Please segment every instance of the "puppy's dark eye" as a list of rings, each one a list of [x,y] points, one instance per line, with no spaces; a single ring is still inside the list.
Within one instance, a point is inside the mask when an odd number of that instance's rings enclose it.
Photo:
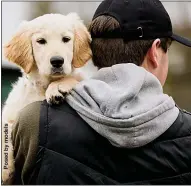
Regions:
[[[62,40],[65,44],[66,43],[70,41],[71,39],[68,37],[63,37]]]
[[[43,38],[39,39],[36,41],[40,44],[44,44],[43,45],[47,43],[47,41]]]

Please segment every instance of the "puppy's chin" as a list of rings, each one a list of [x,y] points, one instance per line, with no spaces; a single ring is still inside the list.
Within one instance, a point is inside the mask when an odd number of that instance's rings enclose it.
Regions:
[[[50,76],[54,77],[63,76],[65,75],[63,67],[57,68],[53,68],[55,67],[51,68],[51,71]]]
[[[50,74],[49,79],[51,82],[59,80],[65,77],[65,75],[63,74],[53,74],[55,75],[51,75]]]
[[[67,75],[64,70],[62,66],[61,68],[52,68],[49,76],[53,81],[63,78],[66,76],[67,76]]]

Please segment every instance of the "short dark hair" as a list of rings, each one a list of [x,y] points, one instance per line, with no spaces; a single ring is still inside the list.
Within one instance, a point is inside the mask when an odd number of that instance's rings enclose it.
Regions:
[[[116,64],[123,63],[133,63],[139,66],[143,63],[145,57],[149,49],[154,41],[154,39],[150,40],[137,40],[125,42],[122,38],[92,38],[91,48],[93,53],[93,60],[95,65],[99,68],[108,67]],[[102,15],[93,20],[89,27],[89,31],[94,35],[96,35],[104,32],[105,33],[110,32],[115,29],[118,29],[120,26],[118,22],[114,17]],[[167,50],[171,43],[171,39],[167,38],[160,38],[161,42],[160,46],[165,51],[163,52],[167,52]]]

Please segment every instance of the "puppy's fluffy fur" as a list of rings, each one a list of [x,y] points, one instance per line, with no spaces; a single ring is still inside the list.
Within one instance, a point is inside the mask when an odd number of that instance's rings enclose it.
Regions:
[[[4,48],[5,57],[22,68],[23,75],[14,85],[12,90],[10,93],[3,109],[2,118],[3,128],[7,123],[9,127],[7,136],[6,137],[3,131],[2,140],[3,140],[2,147],[3,150],[2,155],[2,178],[4,183],[11,183],[12,178],[14,171],[14,166],[13,151],[11,141],[11,134],[12,128],[18,118],[20,110],[26,106],[26,105],[36,101],[44,100],[46,97],[49,102],[52,97],[63,95],[58,90],[58,84],[61,84],[61,91],[68,92],[77,83],[79,79],[74,79],[72,75],[78,73],[83,72],[83,67],[85,71],[84,76],[91,76],[91,74],[86,73],[89,68],[93,71],[97,70],[93,65],[91,61],[87,64],[86,63],[92,56],[90,48],[91,37],[83,23],[76,13],[71,13],[66,16],[59,14],[46,14],[31,21],[22,23],[14,37],[11,40]],[[63,65],[55,72],[55,68],[51,65],[50,60],[53,56],[58,56],[64,59]],[[7,138],[8,144],[8,163],[7,170],[4,166],[5,158],[4,152],[5,146],[5,138]],[[80,68],[81,70],[77,69],[75,68]]]

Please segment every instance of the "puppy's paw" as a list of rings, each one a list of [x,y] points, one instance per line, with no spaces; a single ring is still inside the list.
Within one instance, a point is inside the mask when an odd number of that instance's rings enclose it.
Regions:
[[[59,83],[58,87],[58,91],[65,97],[66,97],[66,95],[70,93],[70,91],[79,83],[79,79],[78,81],[77,77],[70,76],[72,77],[67,77]]]
[[[54,83],[56,82],[52,83],[49,85],[47,90],[46,91],[45,95],[46,99],[49,104],[57,105],[63,103],[64,101],[65,96],[59,92],[58,87],[58,83]]]
[[[69,76],[62,79],[51,83],[48,87],[45,94],[47,102],[50,104],[57,104],[57,105],[62,103],[63,102],[64,102],[66,96],[75,86],[75,85],[79,83],[79,78],[70,76]]]

